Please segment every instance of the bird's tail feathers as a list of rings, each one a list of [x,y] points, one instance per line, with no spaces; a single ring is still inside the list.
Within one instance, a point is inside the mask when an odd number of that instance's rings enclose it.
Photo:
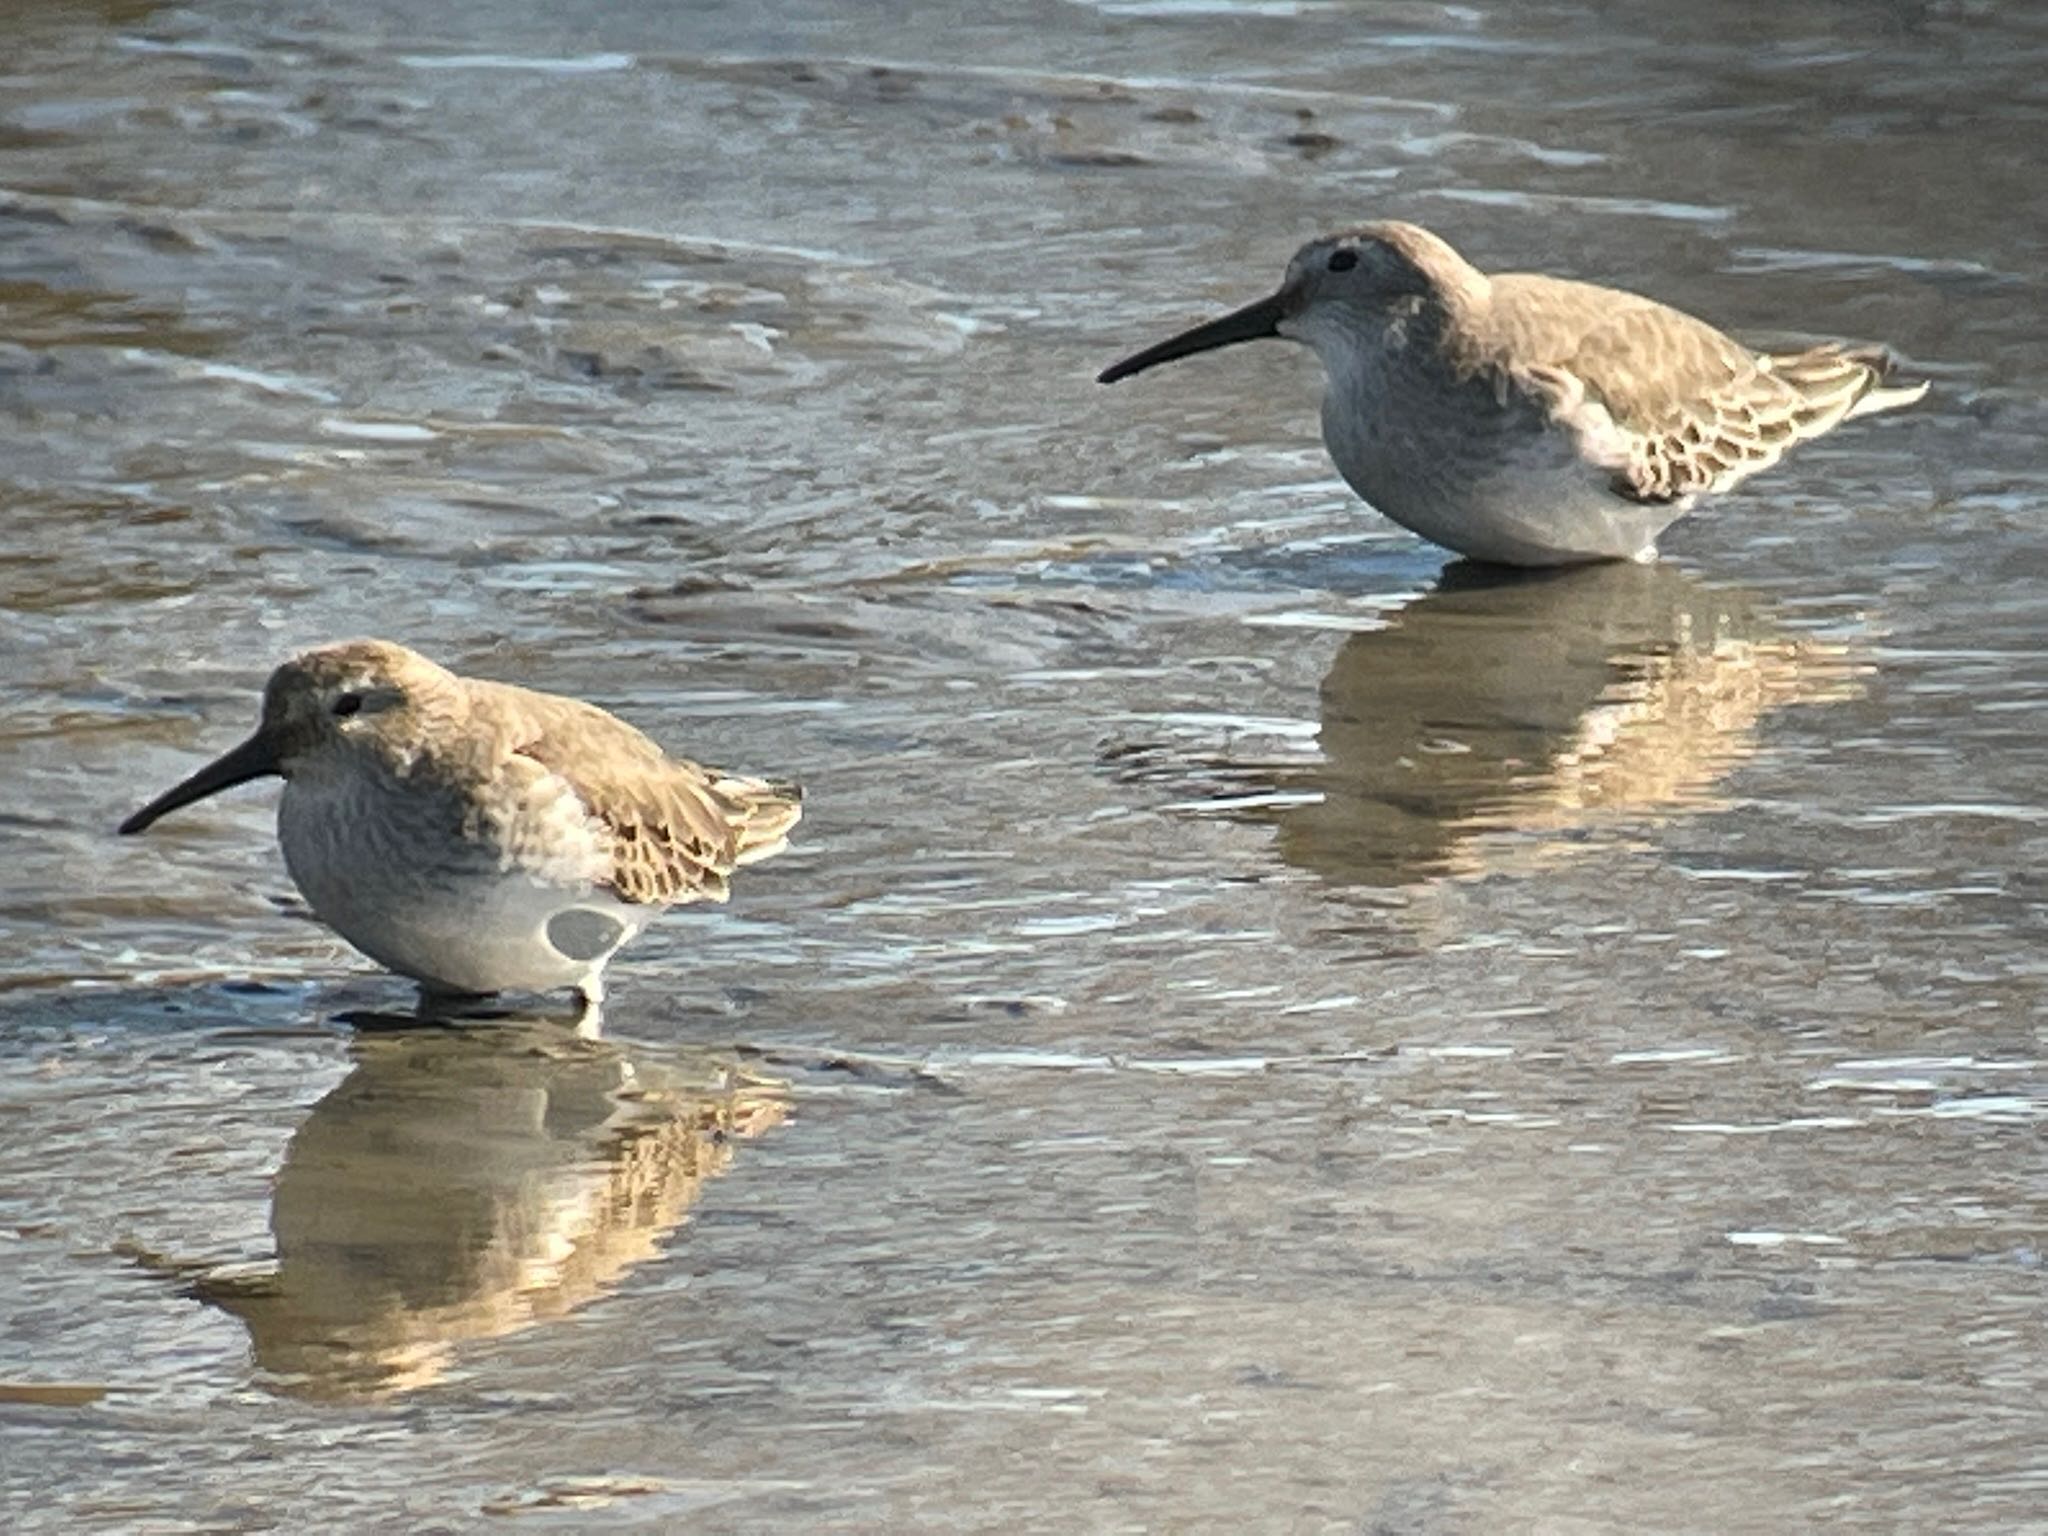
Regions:
[[[1905,407],[1923,398],[1929,387],[1927,380],[1909,385],[1889,385],[1895,359],[1882,347],[1850,348],[1825,344],[1799,353],[1769,355],[1766,360],[1769,372],[1794,389],[1801,398],[1797,424],[1818,431],[1843,420]]]
[[[724,775],[713,784],[714,791],[732,807],[731,819],[738,836],[734,865],[746,865],[772,856],[786,849],[788,834],[802,816],[802,790],[794,783]]]
[[[1930,382],[1924,380],[1915,384],[1873,388],[1855,403],[1847,414],[1849,419],[1902,408],[1917,403],[1929,392]]]

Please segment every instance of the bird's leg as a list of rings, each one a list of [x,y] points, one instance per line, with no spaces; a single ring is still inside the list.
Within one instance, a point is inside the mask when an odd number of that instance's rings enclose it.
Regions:
[[[576,990],[578,1010],[574,1023],[576,1033],[582,1038],[596,1038],[600,1032],[604,989],[601,970],[594,970]]]

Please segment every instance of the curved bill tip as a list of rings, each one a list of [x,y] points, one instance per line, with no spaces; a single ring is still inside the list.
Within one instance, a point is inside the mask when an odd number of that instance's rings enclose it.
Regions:
[[[119,835],[138,834],[170,812],[226,789],[279,771],[278,759],[272,744],[260,733],[204,767],[123,821],[118,828]]]
[[[1285,293],[1278,293],[1178,334],[1115,363],[1097,375],[1098,383],[1111,384],[1157,365],[1205,351],[1279,335],[1279,324],[1286,314]]]

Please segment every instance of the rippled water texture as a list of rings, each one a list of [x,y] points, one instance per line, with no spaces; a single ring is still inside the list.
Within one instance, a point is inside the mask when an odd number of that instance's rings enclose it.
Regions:
[[[627,1529],[962,1531],[2021,1530],[2048,1509],[2043,1006],[2048,996],[2048,483],[2046,20],[2027,4],[1051,3],[961,6],[386,0],[15,0],[0,23],[0,751],[0,1522],[20,1531]],[[1370,215],[1428,222],[1486,264],[1557,270],[1668,296],[1760,342],[1834,336],[1890,342],[1935,392],[1914,412],[1849,427],[1673,530],[1664,564],[1508,582],[1453,566],[1354,502],[1316,441],[1312,360],[1278,344],[1233,350],[1100,390],[1093,371],[1138,345],[1267,290],[1305,234]],[[248,729],[261,675],[294,646],[364,631],[400,638],[455,666],[596,699],[697,757],[808,782],[799,847],[745,875],[730,909],[673,914],[618,964],[602,1039],[539,1018],[401,1028],[410,995],[302,918],[254,787],[117,842],[118,819]]]

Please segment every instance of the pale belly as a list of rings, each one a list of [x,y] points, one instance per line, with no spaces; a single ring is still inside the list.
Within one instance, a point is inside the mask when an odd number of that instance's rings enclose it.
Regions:
[[[279,836],[289,872],[313,911],[351,945],[379,964],[441,992],[549,991],[573,986],[591,989],[612,953],[646,926],[653,909],[620,902],[586,880],[559,881],[504,867],[485,849],[395,821],[374,795],[329,790],[295,780],[288,783],[279,807]]]
[[[1655,558],[1657,536],[1690,508],[1690,503],[1641,504],[1612,493],[1603,472],[1579,459],[1563,431],[1458,439],[1404,421],[1401,407],[1372,411],[1338,410],[1327,395],[1322,416],[1326,446],[1345,481],[1380,513],[1423,538],[1472,559],[1516,566],[1550,566],[1606,560]]]

